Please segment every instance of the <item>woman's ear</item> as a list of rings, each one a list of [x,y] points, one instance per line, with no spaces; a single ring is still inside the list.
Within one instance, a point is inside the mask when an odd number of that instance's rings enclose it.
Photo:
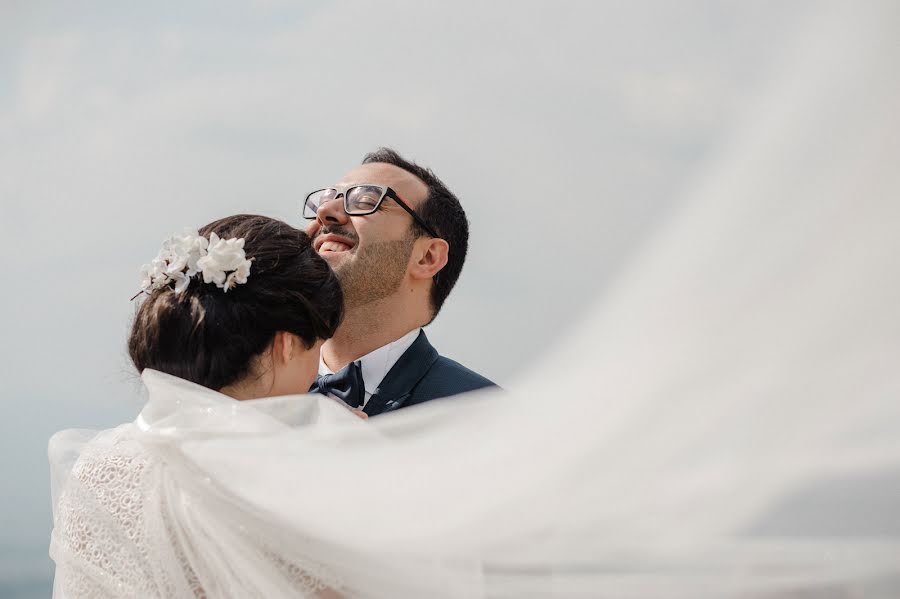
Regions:
[[[272,348],[273,354],[273,361],[279,364],[286,364],[290,362],[296,350],[296,341],[293,334],[282,331],[278,331],[275,335]]]
[[[414,278],[421,279],[432,279],[448,262],[449,245],[445,240],[436,238],[422,238],[417,241],[417,251],[415,252],[416,260],[413,265],[411,274]]]

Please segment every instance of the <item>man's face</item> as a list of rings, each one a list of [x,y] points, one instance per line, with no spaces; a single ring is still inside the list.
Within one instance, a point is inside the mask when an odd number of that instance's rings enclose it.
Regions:
[[[307,227],[307,234],[313,239],[313,247],[333,268],[341,282],[348,310],[389,296],[398,289],[406,274],[411,252],[417,236],[413,227],[411,216],[390,198],[386,198],[375,213],[363,216],[348,216],[343,209],[343,196],[320,205],[316,219]],[[362,164],[344,175],[336,185],[341,188],[359,184],[371,184],[391,187],[412,209],[417,210],[427,197],[427,187],[420,179],[398,167],[383,163]]]

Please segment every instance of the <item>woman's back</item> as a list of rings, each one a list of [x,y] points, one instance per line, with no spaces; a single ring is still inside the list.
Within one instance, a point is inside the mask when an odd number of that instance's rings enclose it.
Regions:
[[[163,373],[148,371],[143,375],[150,391],[150,401],[138,421],[98,433],[86,442],[79,431],[64,431],[51,438],[50,457],[54,468],[62,473],[54,511],[55,526],[49,551],[57,566],[54,594],[58,597],[169,597],[332,596],[340,584],[338,577],[297,551],[286,558],[283,547],[273,547],[273,536],[263,522],[252,526],[252,512],[241,508],[197,469],[180,451],[181,444],[216,437],[303,434],[302,427],[338,422],[356,426],[361,422],[347,410],[322,396],[288,397],[242,403]],[[65,463],[65,455],[79,455],[70,469]],[[181,409],[187,399],[189,409]]]

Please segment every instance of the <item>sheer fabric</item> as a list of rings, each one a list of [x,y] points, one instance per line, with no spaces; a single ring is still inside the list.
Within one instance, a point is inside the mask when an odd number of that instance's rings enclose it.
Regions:
[[[314,397],[280,398],[242,403],[169,375],[147,369],[143,376],[151,398],[136,422],[94,435],[83,431],[67,431],[55,435],[50,444],[51,461],[61,466],[78,455],[56,497],[51,555],[57,564],[55,594],[65,597],[241,597],[266,596],[331,597],[339,583],[332,572],[305,556],[297,539],[288,559],[265,533],[267,523],[254,524],[252,511],[243,512],[230,500],[224,500],[214,481],[183,459],[178,446],[191,438],[232,438],[294,430],[333,418],[349,420],[351,427],[356,419],[336,403]],[[244,570],[248,564],[256,564],[253,576]]]
[[[889,2],[838,9],[797,35],[804,48],[758,115],[739,131],[688,197],[574,334],[547,352],[540,368],[505,393],[485,393],[410,408],[363,422],[323,399],[307,396],[239,403],[156,372],[144,374],[151,398],[138,423],[101,433],[87,443],[64,433],[51,444],[59,494],[52,551],[57,563],[57,593],[72,596],[193,596],[496,597],[562,596],[607,597],[896,597],[900,591],[900,287],[900,172],[896,166],[900,141],[900,58],[895,39],[899,10]]]

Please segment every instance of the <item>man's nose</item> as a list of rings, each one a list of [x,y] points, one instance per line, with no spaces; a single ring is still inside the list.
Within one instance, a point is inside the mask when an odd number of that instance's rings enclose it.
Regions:
[[[321,225],[330,224],[335,224],[342,225],[349,222],[349,217],[344,210],[343,206],[344,202],[344,195],[339,193],[336,197],[326,202],[321,203],[317,211],[317,220]]]

